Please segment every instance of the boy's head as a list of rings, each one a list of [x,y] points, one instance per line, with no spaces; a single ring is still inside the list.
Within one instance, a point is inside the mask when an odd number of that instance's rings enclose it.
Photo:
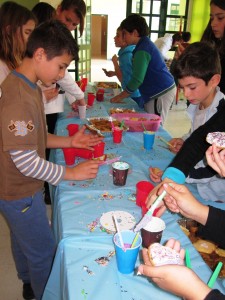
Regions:
[[[46,22],[37,27],[31,34],[28,40],[25,56],[29,58],[32,58],[35,52],[39,48],[43,48],[48,60],[50,60],[55,57],[61,55],[65,53],[71,56],[71,60],[79,61],[78,53],[79,49],[77,44],[70,31],[66,27],[66,26],[59,21],[55,20],[51,20],[53,21]]]
[[[180,84],[184,89],[184,93],[186,98],[192,103],[197,105],[196,101],[199,103],[204,95],[205,92],[208,93],[215,91],[216,86],[219,84],[221,71],[220,59],[218,53],[215,48],[208,44],[203,42],[197,42],[188,46],[178,59],[174,67],[173,75],[177,78]]]
[[[130,33],[132,33],[135,31],[136,31],[139,37],[148,36],[149,34],[149,28],[146,22],[145,18],[137,14],[132,14],[122,21],[120,25],[121,29],[126,31]]]
[[[79,48],[77,44],[70,31],[66,27],[66,26],[59,21],[55,20],[51,20],[53,21],[45,22],[38,26],[31,34],[28,40],[26,53],[25,54],[25,59],[27,58],[31,59],[35,65],[34,69],[34,75],[40,80],[47,86],[55,82],[64,77],[66,68],[67,68],[72,60],[78,61],[79,58],[78,55]]]
[[[60,21],[67,26],[67,28],[71,31],[77,28],[78,24],[79,26],[80,35],[81,37],[84,29],[84,21],[86,14],[86,5],[84,1],[85,0],[62,0],[56,10],[56,19]]]
[[[178,80],[183,78],[192,76],[200,79],[204,80],[207,85],[209,81],[213,75],[217,74],[221,74],[221,70],[220,59],[217,50],[212,46],[206,43],[202,42],[195,42],[187,47],[178,59],[174,68],[174,75]]]

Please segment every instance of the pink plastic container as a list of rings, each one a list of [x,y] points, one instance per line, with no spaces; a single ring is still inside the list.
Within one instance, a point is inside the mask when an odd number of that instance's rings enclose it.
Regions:
[[[159,129],[161,121],[161,117],[157,115],[153,114],[143,113],[120,113],[116,114],[112,114],[111,116],[119,121],[125,120],[124,121],[126,126],[129,128],[128,131],[135,132],[140,132],[144,131],[143,126],[144,124],[145,129],[148,131],[152,131],[156,132]]]

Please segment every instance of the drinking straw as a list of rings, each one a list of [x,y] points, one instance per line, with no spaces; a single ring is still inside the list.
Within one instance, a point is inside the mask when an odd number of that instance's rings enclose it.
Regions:
[[[115,215],[114,213],[113,216],[115,223],[116,228],[119,238],[122,250],[125,252],[126,250],[126,248],[125,248],[121,233],[119,227],[116,216]]]
[[[120,125],[120,129],[122,129],[124,125],[124,121],[123,119]]]
[[[113,123],[112,117],[109,117],[109,122],[110,120],[112,129],[116,128],[115,127]]]
[[[152,218],[152,214],[160,202],[162,201],[166,194],[166,191],[163,191],[161,195],[158,196],[150,208],[147,212],[143,217],[139,223],[135,226],[134,231],[135,232],[139,231],[140,230],[144,227],[150,222]]]
[[[146,131],[147,133],[147,131],[143,123],[141,123],[145,133]]]
[[[158,136],[159,139],[169,146],[174,147],[173,145],[160,136]]]
[[[222,261],[221,263],[220,261],[217,265],[217,266],[212,275],[208,283],[208,287],[212,288],[216,280],[223,265]]]
[[[131,245],[131,248],[134,248],[139,236],[139,234],[138,232],[135,236],[135,237]]]
[[[186,249],[185,252],[185,259],[186,265],[189,269],[193,268],[191,266],[190,254],[188,249]]]

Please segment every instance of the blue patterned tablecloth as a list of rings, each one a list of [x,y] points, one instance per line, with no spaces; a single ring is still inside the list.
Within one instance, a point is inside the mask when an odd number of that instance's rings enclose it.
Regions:
[[[114,249],[112,239],[113,235],[108,233],[103,230],[99,221],[103,213],[118,210],[129,212],[138,222],[141,217],[141,210],[135,203],[136,182],[143,180],[149,180],[149,166],[156,166],[164,170],[174,156],[157,136],[161,136],[168,140],[170,136],[162,127],[157,131],[153,149],[149,151],[143,149],[143,132],[126,132],[123,136],[122,144],[113,144],[111,135],[105,138],[105,153],[117,156],[129,163],[131,167],[124,187],[114,186],[112,180],[111,165],[101,165],[96,179],[83,181],[62,181],[57,188],[53,189],[54,198],[52,223],[55,236],[58,243],[58,247],[52,271],[44,293],[43,300],[135,300],[160,299],[167,300],[179,298],[160,289],[143,276],[127,275],[120,274],[117,269],[115,256],[110,254]],[[176,223],[180,216],[166,212],[162,217],[167,225],[163,233],[162,244],[172,237],[180,240],[183,247],[189,249],[193,269],[206,283],[210,277],[212,272],[202,259],[189,240]],[[56,129],[57,135],[68,135],[66,126],[71,123],[83,124],[88,121],[78,119],[77,114],[70,111],[67,106],[64,113],[59,116]],[[96,102],[93,108],[87,110],[87,117],[97,117],[108,116],[109,108],[113,106],[108,102],[112,94],[107,94],[104,102]],[[115,108],[125,106],[140,111],[136,103],[130,99],[126,99],[123,105],[114,104]],[[60,164],[65,164],[62,151],[58,149],[53,152],[54,161]],[[214,286],[224,292],[223,281],[218,281]],[[197,190],[191,185],[192,192],[198,197]],[[224,204],[208,203],[213,205],[224,208]],[[139,256],[136,265],[138,266],[141,261]],[[75,159],[77,163],[83,159]],[[103,265],[98,261],[104,261]]]

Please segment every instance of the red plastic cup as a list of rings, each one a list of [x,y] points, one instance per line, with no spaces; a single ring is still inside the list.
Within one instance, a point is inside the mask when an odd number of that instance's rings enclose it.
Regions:
[[[69,136],[73,136],[77,131],[78,133],[79,127],[79,125],[77,124],[68,124],[67,127],[68,133],[69,131]]]
[[[98,89],[97,93],[96,94],[96,100],[100,102],[104,101],[104,89]]]
[[[98,143],[95,147],[94,145],[94,152],[93,154],[94,158],[100,157],[104,155],[105,143],[103,142]]]
[[[95,98],[95,94],[93,93],[88,93],[87,102],[87,103],[89,106],[93,106],[93,105]]]
[[[150,192],[154,187],[154,185],[147,181],[141,181],[136,184],[136,205],[137,205],[141,207],[145,205],[145,201],[147,197]]]
[[[122,139],[122,137],[123,129],[118,128],[120,127],[117,127],[113,128],[112,132],[113,138],[113,142],[116,143],[121,143]]]
[[[65,162],[66,162],[66,165],[73,165],[75,162],[75,149],[73,148],[64,148],[61,150],[63,150]]]

